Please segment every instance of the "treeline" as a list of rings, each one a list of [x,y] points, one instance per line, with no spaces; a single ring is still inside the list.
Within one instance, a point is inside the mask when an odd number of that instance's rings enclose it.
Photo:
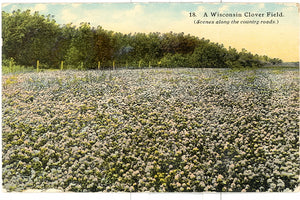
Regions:
[[[38,59],[42,68],[57,68],[61,67],[61,61],[64,61],[65,66],[84,69],[107,68],[112,66],[121,67],[143,67],[147,66],[156,67],[216,67],[220,68],[229,67],[260,67],[265,64],[277,64],[283,62],[279,59],[265,56],[254,55],[244,49],[240,52],[233,48],[226,49],[222,44],[214,43],[206,39],[180,33],[161,33],[157,32],[153,33],[136,33],[126,34],[105,30],[101,26],[93,27],[88,23],[82,23],[77,27],[71,24],[62,25],[58,25],[51,15],[44,16],[36,12],[32,15],[30,10],[24,11],[17,10],[11,13],[2,12],[3,61],[12,60],[17,64],[27,66],[35,66]]]

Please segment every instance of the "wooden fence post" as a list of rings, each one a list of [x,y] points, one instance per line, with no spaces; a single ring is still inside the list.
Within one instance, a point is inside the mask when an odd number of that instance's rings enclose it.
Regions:
[[[98,70],[100,70],[101,64],[99,60],[98,63]]]
[[[80,69],[81,70],[83,70],[83,62],[81,62]]]
[[[37,60],[37,72],[39,72],[39,60]]]
[[[61,61],[61,70],[63,70],[63,62],[65,61]]]
[[[113,70],[115,70],[115,60],[113,60]]]

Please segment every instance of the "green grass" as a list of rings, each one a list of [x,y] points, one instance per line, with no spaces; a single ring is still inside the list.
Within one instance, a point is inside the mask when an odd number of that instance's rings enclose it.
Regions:
[[[5,74],[16,74],[20,73],[33,72],[35,70],[34,67],[27,67],[19,65],[13,65],[12,67],[6,66],[2,66],[2,72],[3,76]]]

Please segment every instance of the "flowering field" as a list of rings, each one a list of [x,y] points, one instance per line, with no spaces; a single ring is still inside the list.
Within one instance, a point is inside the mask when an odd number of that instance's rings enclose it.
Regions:
[[[2,76],[2,157],[3,187],[9,191],[22,191],[26,189],[43,189],[52,188],[68,191],[86,192],[105,191],[133,191],[137,192],[148,191],[266,191],[293,191],[299,184],[299,73],[297,69],[265,69],[251,70],[211,69],[152,69],[105,71],[59,71]]]

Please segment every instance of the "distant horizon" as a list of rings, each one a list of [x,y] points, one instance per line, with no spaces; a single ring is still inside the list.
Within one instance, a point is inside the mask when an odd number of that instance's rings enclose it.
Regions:
[[[163,33],[171,32],[189,34],[200,38],[204,38],[212,42],[222,44],[227,48],[231,47],[240,51],[244,48],[253,54],[264,55],[274,58],[278,58],[285,62],[299,62],[299,19],[296,3],[252,3],[248,4],[242,3],[175,3],[171,3],[41,3],[37,4],[25,3],[16,3],[2,4],[2,11],[9,13],[19,9],[23,11],[30,9],[32,14],[37,11],[42,15],[54,15],[53,19],[60,25],[73,23],[72,24],[77,26],[83,22],[88,22],[93,27],[101,26],[103,29],[126,34],[158,32]],[[257,20],[278,20],[278,24],[205,24],[195,24],[195,20],[220,21],[231,21],[234,19],[247,22]],[[217,18],[210,16],[210,12],[217,12],[225,15]],[[196,13],[196,18],[190,17],[192,12]],[[267,16],[266,12],[270,12],[273,16]],[[278,17],[281,12],[284,17]],[[237,17],[232,17],[228,15],[237,15]],[[249,12],[244,16],[244,12]],[[253,17],[247,17],[248,14]]]

